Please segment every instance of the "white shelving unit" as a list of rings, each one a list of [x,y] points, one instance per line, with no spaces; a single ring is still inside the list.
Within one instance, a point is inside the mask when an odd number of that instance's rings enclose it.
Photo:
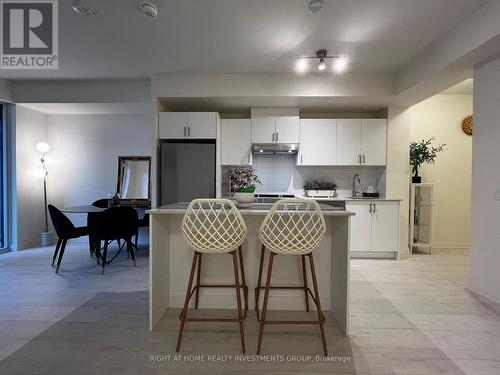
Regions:
[[[432,252],[432,219],[433,197],[433,185],[424,183],[415,184],[411,184],[410,203],[410,220],[409,245],[410,253],[413,253],[413,249],[422,249],[429,252],[430,255]]]

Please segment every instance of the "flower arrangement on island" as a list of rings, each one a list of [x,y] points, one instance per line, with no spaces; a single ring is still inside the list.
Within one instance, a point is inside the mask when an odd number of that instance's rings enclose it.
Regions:
[[[256,184],[261,184],[261,182],[258,178],[255,173],[255,169],[251,167],[238,167],[234,168],[226,169],[226,176],[228,179],[231,191],[239,193],[254,193],[256,188]]]

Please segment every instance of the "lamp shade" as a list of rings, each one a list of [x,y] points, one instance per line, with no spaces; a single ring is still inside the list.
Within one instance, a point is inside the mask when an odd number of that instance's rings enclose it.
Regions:
[[[48,152],[50,149],[50,145],[44,142],[40,142],[36,144],[36,148],[39,152],[44,153]]]

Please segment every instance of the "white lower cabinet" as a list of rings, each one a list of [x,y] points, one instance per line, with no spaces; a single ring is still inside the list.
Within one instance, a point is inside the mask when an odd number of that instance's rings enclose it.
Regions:
[[[352,254],[357,256],[361,254],[367,257],[373,256],[378,257],[383,253],[388,256],[397,258],[399,251],[399,201],[350,201],[346,202],[346,210],[356,213],[351,219],[351,228],[350,241]]]

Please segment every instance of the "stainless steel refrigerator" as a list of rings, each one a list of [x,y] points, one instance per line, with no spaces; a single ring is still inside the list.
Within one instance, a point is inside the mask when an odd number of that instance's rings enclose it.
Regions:
[[[159,199],[161,205],[166,205],[177,202],[186,202],[196,198],[211,198],[215,197],[216,148],[215,140],[177,140],[173,141],[161,141],[160,146],[160,176]]]

